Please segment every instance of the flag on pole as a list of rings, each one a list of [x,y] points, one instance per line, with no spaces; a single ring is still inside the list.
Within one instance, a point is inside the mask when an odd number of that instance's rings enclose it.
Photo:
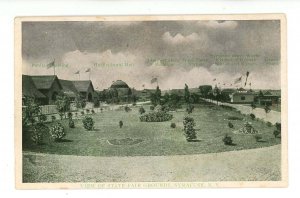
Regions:
[[[155,77],[156,78],[151,79],[151,84],[155,83],[156,81],[157,83],[157,78]]]
[[[90,72],[92,70],[89,68],[84,72]]]
[[[246,78],[244,86],[248,85],[247,84],[247,80],[249,75],[249,71],[247,71],[246,74]]]
[[[242,76],[240,77],[236,79],[235,78],[234,84],[240,83],[242,80]]]
[[[73,74],[80,74],[80,73],[79,69],[78,71]]]
[[[55,66],[55,58],[53,61],[47,64],[47,69],[48,69]]]

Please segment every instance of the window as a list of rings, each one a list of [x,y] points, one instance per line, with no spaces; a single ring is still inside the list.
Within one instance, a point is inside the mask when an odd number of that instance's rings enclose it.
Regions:
[[[246,99],[245,96],[241,96],[241,100],[245,100]]]

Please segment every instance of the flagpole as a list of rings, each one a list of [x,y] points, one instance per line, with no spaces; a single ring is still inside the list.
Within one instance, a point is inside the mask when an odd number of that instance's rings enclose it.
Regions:
[[[55,57],[53,61],[54,65],[53,63],[54,72],[54,76],[55,74]]]

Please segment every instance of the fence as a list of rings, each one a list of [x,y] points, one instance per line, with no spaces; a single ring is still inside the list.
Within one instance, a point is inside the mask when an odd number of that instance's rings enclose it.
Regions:
[[[44,106],[40,106],[41,112],[41,114],[47,115],[50,114],[54,114],[58,113],[58,111],[56,105],[42,105]]]

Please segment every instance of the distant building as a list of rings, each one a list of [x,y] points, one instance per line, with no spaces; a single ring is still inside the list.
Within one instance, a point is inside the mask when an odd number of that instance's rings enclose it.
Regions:
[[[35,86],[42,94],[46,96],[45,103],[46,104],[54,104],[57,95],[62,92],[62,87],[56,75],[50,75],[46,76],[31,76],[31,78],[33,81]]]
[[[261,94],[259,94],[256,100],[259,105],[264,105],[262,106],[268,105],[273,106],[271,105],[276,105],[280,104],[281,95],[281,91],[279,90],[265,90],[267,91],[262,91]]]
[[[113,82],[109,89],[109,92],[112,92],[117,98],[118,96],[118,100],[123,101],[127,101],[131,98],[132,94],[132,91],[130,87],[125,82],[121,80],[116,80],[118,81]]]
[[[23,105],[23,100],[25,97],[29,97],[34,98],[37,102],[41,104],[45,104],[47,101],[47,100],[46,96],[37,89],[31,77],[31,76],[26,75],[22,75],[22,103]]]
[[[231,104],[232,103],[249,104],[253,103],[254,102],[257,95],[257,93],[253,91],[249,90],[246,90],[242,88],[239,88],[234,92],[229,95],[230,99]]]
[[[89,102],[93,102],[93,98],[97,96],[94,95],[96,95],[92,82],[93,81],[88,80],[86,81],[72,81],[76,89],[80,94],[81,98],[84,99]]]
[[[76,88],[73,82],[72,81],[59,79],[60,83],[62,87],[62,91],[64,95],[65,95],[72,101],[73,101],[78,97],[80,97],[80,93],[79,92]]]

